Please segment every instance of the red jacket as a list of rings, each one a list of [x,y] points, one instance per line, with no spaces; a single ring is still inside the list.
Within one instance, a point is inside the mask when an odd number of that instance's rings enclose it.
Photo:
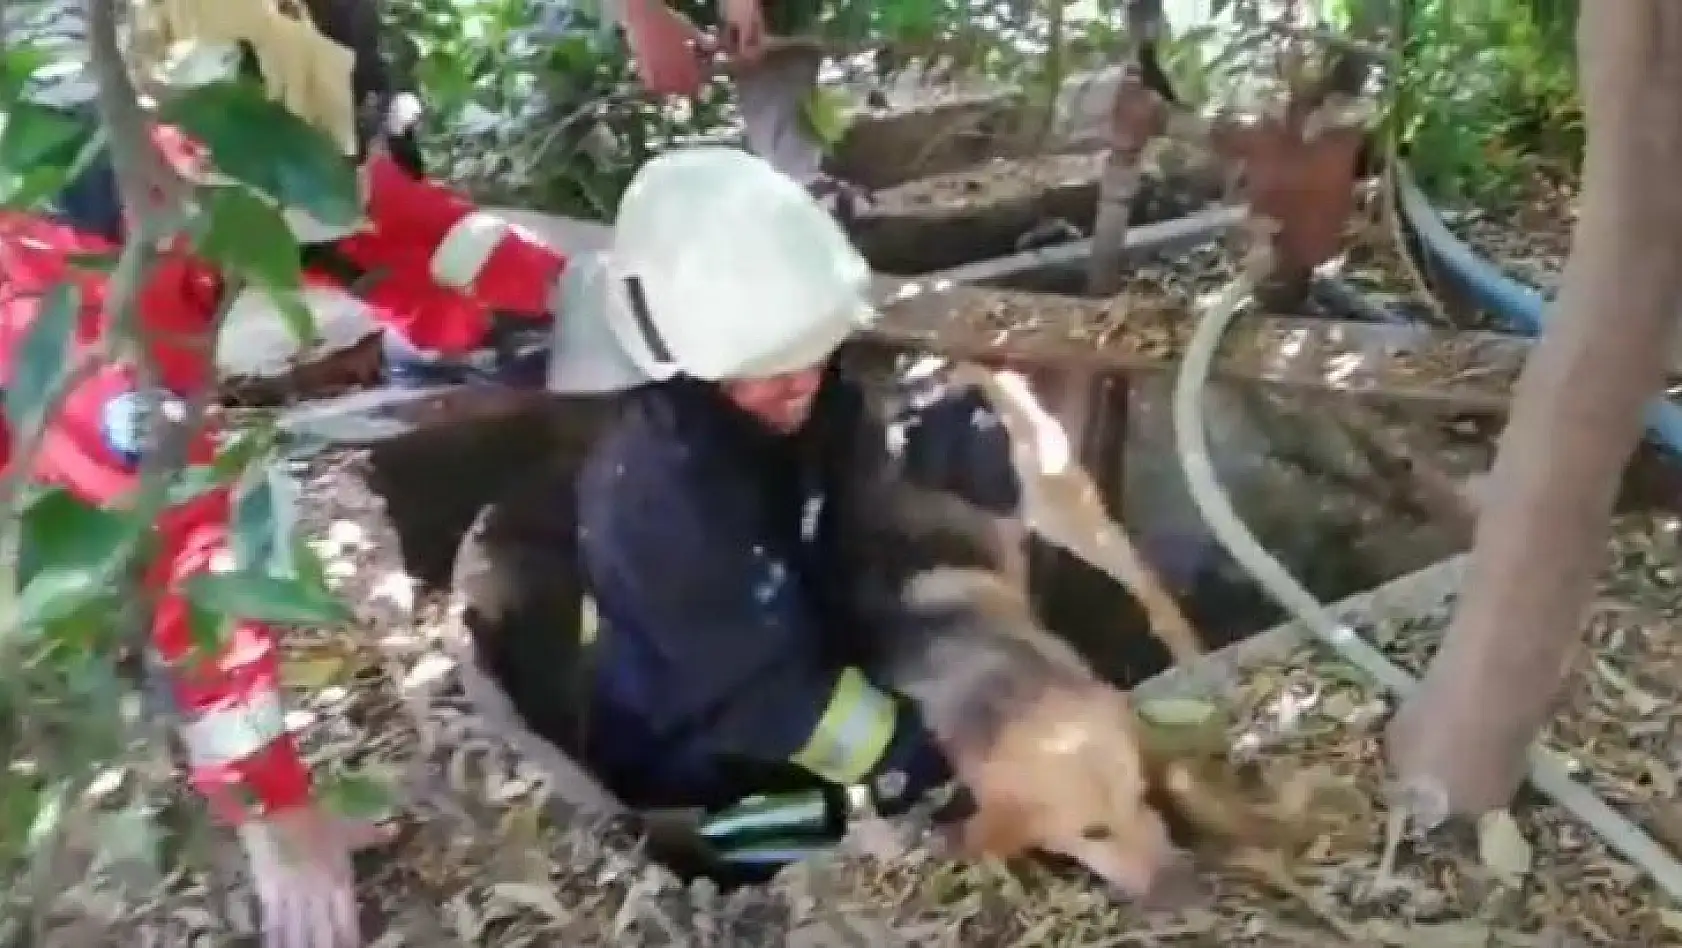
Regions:
[[[333,250],[365,273],[378,275],[361,293],[381,324],[395,329],[419,350],[446,356],[462,355],[481,346],[489,333],[493,311],[545,322],[550,319],[550,294],[564,270],[566,257],[435,182],[412,177],[386,154],[375,154],[361,167],[365,220],[359,231],[332,242]],[[177,168],[190,175],[201,173],[205,160],[201,149],[170,127],[154,129],[154,141]]]
[[[218,814],[232,822],[305,803],[310,798],[310,777],[284,725],[274,639],[260,623],[241,622],[216,656],[197,655],[183,597],[174,591],[181,581],[207,567],[213,555],[226,547],[230,497],[226,488],[170,509],[159,521],[160,554],[148,579],[164,589],[155,618],[151,644],[171,674],[196,788],[205,794]],[[0,215],[0,383],[12,378],[12,359],[37,313],[42,294],[61,280],[73,280],[83,292],[79,340],[85,346],[99,337],[106,286],[105,275],[71,268],[71,254],[107,253],[114,247],[61,226],[18,215]],[[137,487],[136,459],[125,456],[107,435],[106,406],[135,387],[129,370],[112,365],[72,391],[48,430],[33,474],[38,480],[63,486],[93,505],[118,502]],[[213,271],[184,257],[166,257],[142,292],[140,314],[145,330],[175,337],[155,345],[155,355],[166,386],[183,394],[209,382],[206,356],[183,341],[203,335],[215,310],[220,282]],[[216,456],[213,434],[205,430],[192,445],[191,462],[207,463]],[[11,463],[9,431],[0,442],[0,468]]]
[[[377,155],[364,166],[368,227],[334,244],[337,251],[367,272],[388,272],[364,295],[391,325],[419,349],[447,355],[463,354],[480,346],[489,332],[492,312],[502,312],[542,321],[549,320],[550,294],[565,268],[564,256],[527,237],[496,215],[486,212],[433,182],[413,178],[387,156]]]

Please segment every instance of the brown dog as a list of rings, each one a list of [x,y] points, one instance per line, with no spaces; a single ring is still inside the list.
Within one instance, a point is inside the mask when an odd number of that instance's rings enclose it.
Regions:
[[[1154,903],[1188,901],[1200,891],[1192,865],[1170,840],[1168,818],[1184,827],[1181,794],[1163,783],[1175,767],[1146,753],[1135,713],[1124,694],[1096,676],[1078,653],[1036,621],[1020,565],[1023,527],[1072,553],[1123,584],[1144,605],[1154,631],[1183,665],[1202,653],[1199,637],[1120,524],[1110,519],[1058,423],[1043,410],[1020,376],[963,363],[945,367],[947,384],[977,387],[994,409],[1011,440],[1012,464],[1023,493],[1015,518],[1000,518],[974,508],[951,494],[914,488],[890,465],[875,472],[857,471],[869,498],[850,517],[864,589],[859,599],[876,646],[868,666],[878,682],[913,699],[975,802],[975,813],[956,833],[959,853],[1007,858],[1038,849],[1074,859],[1126,894]]]
[[[1181,901],[1196,884],[1188,862],[1173,847],[1164,817],[1149,804],[1150,776],[1133,712],[1125,695],[1095,677],[1080,657],[1036,622],[1020,589],[991,570],[942,568],[913,576],[903,589],[904,619],[879,671],[888,686],[914,699],[976,805],[975,815],[961,828],[958,841],[961,853],[1007,858],[1040,849],[1076,860],[1125,894],[1150,901]]]
[[[873,680],[914,700],[975,804],[974,814],[951,832],[958,855],[1009,858],[1037,850],[1072,858],[1130,897],[1156,902],[1184,901],[1197,889],[1194,870],[1169,839],[1168,825],[1149,802],[1150,772],[1127,696],[1096,677],[1081,657],[1036,621],[1022,585],[1008,576],[1006,554],[992,518],[948,494],[923,491],[902,483],[885,483],[852,538],[873,552],[857,602],[870,637],[865,664]]]

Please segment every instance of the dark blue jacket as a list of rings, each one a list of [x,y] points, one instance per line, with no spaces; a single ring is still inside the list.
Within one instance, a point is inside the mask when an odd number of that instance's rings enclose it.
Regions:
[[[778,436],[729,404],[713,385],[680,381],[651,386],[630,396],[624,417],[595,449],[579,480],[581,560],[601,623],[593,658],[597,686],[587,756],[631,805],[711,805],[744,791],[727,774],[745,767],[765,775],[798,763],[800,770],[834,784],[867,781],[889,770],[904,773],[914,791],[947,779],[945,764],[908,701],[876,690],[856,668],[862,633],[851,624],[847,577],[838,551],[834,496],[845,489],[852,459],[844,457],[864,420],[862,395],[851,385],[832,377],[820,392],[810,421],[798,436]],[[968,429],[972,409],[956,406],[948,414]],[[961,456],[966,449],[940,444],[935,454]]]

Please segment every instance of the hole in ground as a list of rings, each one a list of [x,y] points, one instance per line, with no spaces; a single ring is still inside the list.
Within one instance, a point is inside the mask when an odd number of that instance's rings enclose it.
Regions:
[[[1360,481],[1295,468],[1278,438],[1293,432],[1304,439],[1325,425],[1311,413],[1272,418],[1265,437],[1234,392],[1215,386],[1209,406],[1217,466],[1244,520],[1320,600],[1330,603],[1460,551],[1463,544],[1419,516],[1375,508],[1375,501],[1338,496],[1359,493]],[[1119,505],[1131,534],[1168,583],[1212,649],[1272,628],[1284,616],[1209,536],[1189,502],[1171,445],[1166,378],[1132,382],[1122,455]],[[554,444],[555,419],[567,406],[530,406],[504,420],[430,429],[415,439],[374,452],[375,477],[410,558],[413,535],[432,535],[435,583],[446,582],[455,540],[479,508],[462,485],[484,486],[486,477],[502,481]],[[1102,676],[1120,686],[1129,687],[1167,667],[1168,655],[1147,632],[1138,606],[1107,578],[1057,550],[1037,549],[1033,576],[1043,620],[1087,657]],[[539,733],[554,738],[569,731],[554,710],[569,690],[565,668],[576,667],[576,649],[544,652],[545,645],[570,638],[552,622],[534,624],[524,640],[537,644],[536,658],[523,654],[495,669],[498,681]],[[1673,507],[1682,493],[1682,468],[1648,448],[1629,469],[1620,508]],[[727,886],[757,881],[765,872],[721,865],[680,831],[659,838],[654,856],[685,877],[708,876]],[[1488,443],[1476,446],[1468,471],[1482,471],[1488,464]],[[1478,442],[1477,433],[1462,429],[1462,441]],[[548,577],[557,573],[545,564],[535,564]]]
[[[977,285],[997,289],[1067,296],[1086,299],[1103,298],[1088,289],[1088,258],[1084,256],[1077,259],[1057,261],[1028,267],[988,279],[975,281]],[[1130,254],[1125,264],[1131,277],[1149,278],[1167,273],[1190,275],[1205,273],[1220,275],[1226,272],[1227,256],[1219,240],[1207,240],[1190,246]]]
[[[949,206],[896,206],[893,196],[883,195],[884,208],[858,218],[850,236],[877,273],[913,276],[1072,241],[1090,234],[1095,218],[1097,185],[1089,182],[1049,186],[1037,194],[997,201],[977,200],[957,210]],[[1220,195],[1198,184],[1146,177],[1129,222],[1135,227],[1188,215],[1206,207]]]

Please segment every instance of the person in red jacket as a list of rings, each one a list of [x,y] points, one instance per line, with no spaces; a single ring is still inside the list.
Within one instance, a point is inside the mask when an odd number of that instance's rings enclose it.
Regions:
[[[311,41],[328,50],[326,68],[348,50],[350,95],[337,98],[357,105],[353,115],[335,116],[342,108],[301,115],[344,143],[348,161],[358,167],[365,214],[355,227],[328,227],[293,208],[285,214],[303,248],[308,296],[327,349],[338,348],[382,328],[398,337],[390,350],[411,361],[457,363],[485,360],[499,321],[544,330],[551,321],[550,298],[567,258],[498,216],[425,176],[414,132],[423,110],[414,93],[399,90],[380,50],[379,4],[360,0],[307,0],[307,21],[320,31]],[[193,36],[192,4],[173,4],[187,12],[165,26],[171,52],[149,72],[159,86],[191,86],[247,74],[262,79],[262,19],[286,16],[249,0],[203,0],[205,11],[252,3],[237,25],[256,32],[237,42]],[[235,309],[222,348],[250,340],[275,352],[227,352],[227,368],[267,369],[298,354],[273,306],[257,306],[255,293],[251,305]],[[121,215],[108,161],[85,173],[59,201],[65,221],[113,240],[121,240]],[[178,130],[157,128],[153,140],[178,171],[204,183],[220,183],[206,156]],[[362,306],[352,305],[340,292],[353,283]],[[298,50],[290,39],[283,52]]]
[[[566,257],[442,185],[412,173],[383,148],[372,152],[360,167],[365,217],[358,226],[333,229],[294,209],[285,215],[304,250],[306,298],[327,348],[343,347],[380,328],[396,335],[397,343],[387,349],[413,360],[459,364],[484,355],[496,340],[492,333],[499,319],[511,317],[532,329],[546,330],[552,321],[551,298],[566,266]],[[283,321],[261,292],[252,293],[252,308],[237,307],[231,312],[218,346],[225,373],[245,366],[261,372],[267,364],[292,355]],[[209,183],[219,182],[207,156],[176,129],[155,128],[153,141],[182,174]],[[235,351],[245,339],[261,351]]]
[[[377,828],[335,819],[315,799],[310,773],[285,725],[274,635],[260,623],[242,622],[213,656],[196,651],[178,584],[226,557],[230,493],[221,489],[169,510],[158,522],[159,556],[149,580],[163,592],[152,632],[153,652],[169,676],[193,783],[220,819],[236,827],[250,862],[267,948],[350,948],[361,944],[350,858],[354,850],[383,837]],[[374,121],[361,123],[347,160],[359,165],[367,211],[360,227],[333,232],[297,213],[287,215],[305,249],[305,296],[324,335],[384,327],[427,356],[459,359],[488,343],[495,313],[513,314],[541,327],[550,323],[549,298],[567,260],[418,173],[412,149],[378,146],[379,139],[400,139],[414,122],[415,103],[378,82],[378,26],[374,3],[310,0],[308,7],[326,39],[353,52],[355,101],[371,101]],[[172,250],[150,272],[138,306],[164,392],[141,392],[129,368],[107,367],[78,387],[54,417],[29,474],[38,481],[62,486],[90,505],[120,504],[135,488],[144,447],[140,435],[141,406],[158,404],[167,412],[235,366],[263,366],[274,353],[242,351],[274,344],[279,317],[260,292],[237,300],[213,349],[204,343],[227,285],[209,264]],[[121,239],[121,214],[107,170],[61,204],[64,221],[0,212],[0,386],[11,377],[13,359],[47,289],[68,280],[82,289],[81,343],[91,345],[100,333],[107,277],[73,267],[78,256],[110,253]],[[177,131],[159,127],[153,140],[177,168],[207,185],[217,183],[207,158]],[[202,431],[191,446],[194,462],[214,457],[214,433]],[[219,51],[198,43],[207,59],[249,64],[240,46]],[[0,467],[16,463],[11,434],[0,417]],[[347,285],[361,275],[378,276],[369,289],[353,295]]]
[[[346,823],[331,816],[312,799],[310,773],[285,725],[274,636],[258,622],[240,622],[214,655],[202,654],[195,643],[180,583],[227,555],[231,491],[225,487],[169,509],[158,521],[158,557],[147,580],[162,591],[150,639],[157,661],[168,673],[193,786],[206,798],[215,817],[238,828],[249,857],[271,948],[351,948],[358,941],[350,853],[382,837],[373,826]],[[211,380],[210,360],[191,341],[202,338],[221,291],[216,271],[183,256],[168,256],[153,271],[138,304],[144,330],[162,337],[152,352],[165,393],[142,393],[129,366],[108,365],[74,388],[51,420],[29,474],[38,482],[63,487],[85,503],[101,506],[121,503],[137,488],[143,445],[140,432],[144,406],[157,398],[165,412]],[[16,374],[14,360],[47,290],[65,281],[79,286],[83,306],[77,340],[83,349],[99,340],[107,287],[105,274],[75,269],[73,255],[109,253],[111,243],[38,218],[14,214],[0,217],[0,387]],[[189,461],[202,464],[215,459],[214,433],[201,430],[192,441]],[[0,469],[20,462],[12,433],[0,417]]]

